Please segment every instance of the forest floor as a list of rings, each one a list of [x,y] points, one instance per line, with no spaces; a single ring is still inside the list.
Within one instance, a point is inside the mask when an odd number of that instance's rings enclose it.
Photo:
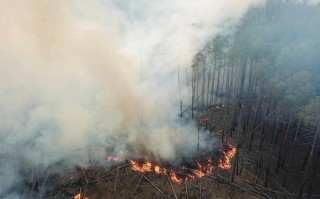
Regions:
[[[215,168],[213,173],[204,176],[200,178],[179,183],[173,183],[170,179],[170,175],[157,174],[153,172],[140,173],[133,170],[127,161],[116,164],[110,167],[90,170],[84,170],[80,168],[67,174],[63,174],[64,182],[59,184],[56,188],[48,193],[42,195],[43,198],[104,199],[115,198],[127,199],[131,198],[144,199],[176,198],[193,199],[245,199],[268,198],[284,198],[282,199],[296,198],[300,185],[302,174],[296,174],[296,168],[291,168],[288,178],[286,189],[281,184],[281,180],[284,172],[282,168],[277,175],[273,166],[266,184],[265,176],[262,165],[261,171],[257,170],[256,164],[259,153],[257,147],[260,143],[256,140],[251,151],[246,150],[247,146],[245,145],[239,151],[239,161],[237,169],[230,169],[226,170]],[[213,130],[207,133],[216,134],[218,139],[223,130],[230,127],[232,114],[226,115],[223,107],[217,107],[210,110],[199,119],[199,124],[204,128]],[[229,134],[227,142],[235,146],[237,142],[237,128],[231,137]],[[320,198],[315,195],[320,194],[319,190],[315,190],[313,198]],[[58,175],[56,179],[51,179],[51,181],[61,181],[61,176]],[[235,172],[233,183],[230,181],[233,172]],[[277,154],[271,154],[271,159],[275,159]],[[82,196],[75,197],[78,193]],[[207,119],[206,123],[203,118]]]

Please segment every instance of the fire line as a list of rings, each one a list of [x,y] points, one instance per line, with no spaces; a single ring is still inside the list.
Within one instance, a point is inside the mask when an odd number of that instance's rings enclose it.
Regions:
[[[197,162],[195,168],[189,168],[183,165],[180,169],[167,168],[161,167],[159,164],[148,161],[142,162],[144,161],[129,160],[130,165],[134,171],[142,173],[149,172],[153,172],[160,175],[169,175],[172,182],[176,183],[180,183],[187,180],[191,180],[197,178],[201,178],[207,174],[211,174],[215,168],[225,169],[226,170],[231,168],[231,161],[236,153],[236,148],[229,144],[226,150],[219,149],[223,155],[221,159],[217,161],[215,157],[207,156],[202,157],[200,161]]]

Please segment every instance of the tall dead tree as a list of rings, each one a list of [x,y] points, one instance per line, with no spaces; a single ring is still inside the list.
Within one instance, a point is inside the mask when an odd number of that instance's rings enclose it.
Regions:
[[[300,190],[298,197],[299,198],[303,197],[302,196],[303,191],[305,186],[308,175],[309,170],[314,150],[317,139],[320,133],[320,121],[317,128],[317,129],[314,135],[311,147],[310,154],[306,167],[306,171],[304,172],[304,176],[302,184]],[[319,122],[319,119],[318,120]]]

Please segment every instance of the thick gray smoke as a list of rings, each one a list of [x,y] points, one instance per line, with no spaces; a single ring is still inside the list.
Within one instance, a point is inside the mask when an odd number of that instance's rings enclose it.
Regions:
[[[228,19],[237,20],[255,0],[247,0],[237,3],[232,0],[221,1],[205,0],[148,1],[142,0],[87,1],[83,0],[1,0],[0,5],[0,172],[0,196],[10,198],[18,191],[17,185],[24,178],[22,170],[30,168],[46,168],[61,161],[70,166],[77,165],[86,166],[89,160],[103,161],[107,149],[116,153],[120,152],[125,155],[139,154],[160,159],[172,160],[178,156],[194,152],[197,147],[197,130],[192,122],[181,125],[179,120],[177,67],[184,69],[191,64],[194,53],[198,51],[209,37],[219,32],[222,22]],[[187,104],[187,88],[182,87],[183,104]],[[200,137],[200,144],[204,146],[205,138]],[[185,81],[184,73],[181,73],[181,82]]]

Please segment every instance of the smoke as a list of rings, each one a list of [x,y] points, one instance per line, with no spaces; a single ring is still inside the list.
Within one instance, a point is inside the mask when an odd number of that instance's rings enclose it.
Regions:
[[[25,171],[41,168],[45,169],[60,162],[69,166],[81,165],[86,166],[90,160],[103,161],[106,150],[127,155],[138,155],[169,160],[194,153],[197,147],[197,130],[193,122],[182,123],[179,118],[177,69],[181,69],[181,82],[186,81],[184,69],[190,65],[194,54],[202,47],[208,38],[219,32],[224,21],[239,18],[254,1],[248,0],[237,3],[231,0],[223,1],[202,0],[198,1],[185,0],[169,1],[124,0],[120,1],[50,0],[2,0],[0,4],[0,166],[0,196],[10,198],[15,196],[26,177]],[[182,86],[182,98],[185,106],[189,103],[187,97],[187,88]],[[205,146],[205,137],[200,137],[200,145]]]

